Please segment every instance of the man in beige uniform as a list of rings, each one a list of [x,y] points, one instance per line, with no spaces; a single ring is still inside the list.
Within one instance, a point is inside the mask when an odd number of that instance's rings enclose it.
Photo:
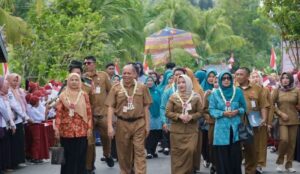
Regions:
[[[255,174],[258,161],[259,160],[257,150],[260,141],[266,141],[264,140],[260,140],[261,134],[265,132],[265,129],[267,129],[267,111],[270,106],[269,101],[267,101],[267,97],[264,95],[267,94],[263,92],[263,88],[257,85],[253,84],[251,84],[249,80],[250,74],[250,70],[247,68],[241,68],[236,72],[235,76],[238,83],[237,87],[240,87],[243,91],[245,99],[247,103],[247,113],[250,113],[252,111],[259,111],[261,114],[261,123],[259,127],[255,127],[253,128],[254,134],[253,142],[250,144],[244,144],[245,150],[244,149],[245,157],[245,170],[246,174]]]
[[[84,64],[86,69],[86,73],[84,75],[85,77],[89,77],[93,82],[93,95],[90,101],[91,101],[93,117],[94,125],[94,129],[100,132],[100,136],[103,147],[103,153],[106,162],[109,167],[113,167],[114,166],[114,162],[111,156],[111,142],[108,136],[107,131],[107,108],[104,104],[104,102],[111,88],[111,84],[108,76],[106,72],[96,72],[96,61],[95,57],[91,56],[89,56],[84,59]]]
[[[146,174],[146,168],[145,147],[144,145],[145,139],[149,132],[149,106],[152,102],[150,94],[147,87],[145,85],[138,83],[135,79],[136,71],[132,65],[126,65],[123,70],[122,76],[123,80],[118,84],[114,85],[111,90],[105,103],[108,107],[108,134],[110,138],[113,138],[114,134],[112,123],[112,119],[113,115],[117,116],[116,131],[116,143],[119,163],[121,174],[130,174],[134,171],[135,174]]]

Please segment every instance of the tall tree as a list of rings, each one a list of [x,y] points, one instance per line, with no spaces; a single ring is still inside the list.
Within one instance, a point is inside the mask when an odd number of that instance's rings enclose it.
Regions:
[[[276,26],[280,29],[280,33],[282,38],[285,43],[286,47],[289,58],[293,64],[294,68],[299,70],[300,68],[300,1],[296,0],[264,0],[263,3],[264,4],[262,8],[265,15],[276,24]]]

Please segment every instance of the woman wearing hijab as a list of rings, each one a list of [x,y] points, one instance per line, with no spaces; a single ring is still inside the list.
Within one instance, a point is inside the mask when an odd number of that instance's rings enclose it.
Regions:
[[[153,78],[156,86],[159,85],[160,81],[159,82],[160,76],[157,72],[156,72],[153,70],[149,70],[149,74],[148,72],[149,76],[151,76]]]
[[[211,173],[215,173],[215,163],[213,159],[213,148],[212,148],[214,125],[214,120],[210,115],[208,110],[209,106],[209,101],[210,95],[214,88],[214,84],[216,80],[217,73],[214,69],[210,69],[206,71],[206,76],[201,85],[205,93],[204,96],[204,116],[202,120],[200,120],[200,124],[203,129],[202,130],[203,143],[202,146],[202,155],[204,160],[203,164],[207,169],[210,165],[210,163],[212,163],[211,170],[210,168]]]
[[[82,174],[86,173],[86,156],[88,137],[92,136],[92,119],[91,106],[89,101],[89,97],[81,88],[81,80],[80,76],[76,73],[70,73],[67,79],[67,85],[65,90],[61,93],[59,97],[59,101],[56,106],[55,135],[58,138],[60,138],[60,142],[63,148],[64,146],[65,159],[65,163],[61,167],[61,174]]]
[[[272,100],[275,108],[275,112],[279,117],[279,123],[280,141],[278,151],[278,157],[276,163],[278,165],[276,169],[279,172],[283,172],[286,170],[292,173],[296,172],[292,165],[292,162],[294,158],[294,154],[296,143],[296,139],[298,126],[300,122],[299,121],[298,112],[300,108],[300,93],[299,89],[294,87],[294,78],[290,73],[284,72],[279,79],[281,84],[279,88],[272,91]],[[286,155],[286,162],[284,166],[284,161]]]
[[[0,77],[0,173],[5,170],[8,169],[12,169],[13,167],[12,165],[11,167],[12,161],[11,151],[11,138],[12,134],[14,134],[16,130],[15,125],[13,119],[13,114],[11,110],[7,95],[9,87],[7,81],[2,77]]]
[[[257,148],[258,155],[257,153],[258,160],[257,163],[257,170],[259,173],[263,173],[263,167],[266,167],[267,155],[267,151],[268,131],[268,127],[266,126],[262,126],[260,127],[259,138],[260,141],[259,141],[256,148]],[[262,77],[260,72],[258,71],[253,71],[250,75],[250,82],[255,84],[263,88],[263,91],[264,95],[267,99],[267,101],[271,102],[271,94],[269,88],[263,86],[263,77]],[[273,118],[273,113],[271,112],[270,111],[275,108],[271,106],[271,109],[268,109],[268,119],[267,123],[269,127],[271,127]]]
[[[7,76],[7,80],[9,85],[8,97],[10,105],[11,108],[14,114],[14,120],[16,127],[16,132],[12,137],[11,146],[12,144],[12,167],[18,167],[18,165],[23,167],[26,166],[25,163],[25,144],[24,127],[23,123],[27,121],[32,122],[30,118],[28,116],[26,112],[26,103],[20,88],[20,77],[18,74],[12,73]]]
[[[206,72],[203,70],[199,70],[195,72],[195,76],[197,79],[200,85],[202,82],[203,82],[206,76]]]
[[[171,153],[171,174],[185,174],[192,173],[194,169],[194,160],[193,156],[195,152],[197,146],[198,138],[198,119],[202,113],[202,101],[200,95],[193,91],[193,84],[191,79],[186,75],[180,75],[177,81],[177,90],[170,98],[167,105],[166,111],[166,115],[171,121],[170,133]]]
[[[113,85],[118,84],[121,80],[122,79],[120,75],[113,75],[111,79],[112,86]]]
[[[162,82],[159,84],[157,88],[159,89],[162,94],[168,85],[169,83],[169,79],[172,75],[173,77],[173,72],[170,70],[166,70],[168,71],[164,71],[166,72],[164,73]]]
[[[233,78],[230,72],[226,71],[219,75],[219,89],[215,90],[211,95],[209,102],[209,110],[210,114],[215,120],[215,126],[214,133],[213,144],[217,173],[220,174],[242,174],[241,163],[242,158],[241,153],[241,146],[239,141],[239,137],[238,126],[241,122],[241,118],[246,111],[247,106],[244,97],[243,93],[240,89],[233,86]]]
[[[147,86],[150,92],[151,98],[152,96],[152,101],[153,101],[149,108],[150,114],[150,131],[149,135],[146,140],[147,159],[155,158],[159,157],[158,156],[156,152],[156,148],[159,140],[160,140],[162,133],[162,120],[160,116],[159,109],[161,101],[161,95],[158,89],[156,88],[154,79],[150,76],[146,79],[145,83]]]
[[[203,139],[202,136],[202,132],[200,130],[200,126],[199,128],[198,135],[198,139],[197,146],[196,150],[194,154],[194,173],[200,172],[201,155],[202,147],[202,143]],[[188,68],[184,68],[186,69],[186,74],[192,81],[193,87],[193,91],[197,93],[198,93],[201,98],[201,101],[203,101],[204,93],[202,88],[199,83],[199,81],[195,76],[192,70]],[[202,118],[201,116],[199,120]]]

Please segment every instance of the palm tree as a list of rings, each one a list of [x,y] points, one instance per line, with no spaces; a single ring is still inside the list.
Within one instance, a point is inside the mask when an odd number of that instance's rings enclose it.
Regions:
[[[200,24],[198,29],[194,32],[198,34],[200,38],[200,43],[197,48],[201,55],[206,58],[211,56],[215,56],[221,54],[221,55],[226,51],[230,51],[239,48],[245,44],[245,39],[241,37],[234,34],[230,25],[228,21],[224,15],[224,12],[220,9],[211,9],[206,11],[200,12],[202,13],[199,17]]]
[[[18,17],[13,16],[11,15],[6,11],[2,8],[0,6],[0,25],[1,27],[2,25],[5,36],[7,42],[11,44],[16,44],[21,42],[23,37],[30,34],[30,32],[27,25],[25,21]]]

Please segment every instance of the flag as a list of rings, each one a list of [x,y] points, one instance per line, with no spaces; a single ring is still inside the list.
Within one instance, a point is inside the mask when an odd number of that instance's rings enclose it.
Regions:
[[[9,70],[8,65],[7,63],[2,63],[3,76],[5,77],[9,74]]]
[[[277,69],[276,60],[277,59],[276,56],[273,46],[271,49],[270,63],[270,67],[274,70],[276,70]]]
[[[149,68],[147,63],[146,56],[147,55],[144,55],[143,68],[145,74],[148,75]]]
[[[120,70],[119,66],[117,62],[114,63],[115,67],[115,75],[119,75],[120,74]]]

